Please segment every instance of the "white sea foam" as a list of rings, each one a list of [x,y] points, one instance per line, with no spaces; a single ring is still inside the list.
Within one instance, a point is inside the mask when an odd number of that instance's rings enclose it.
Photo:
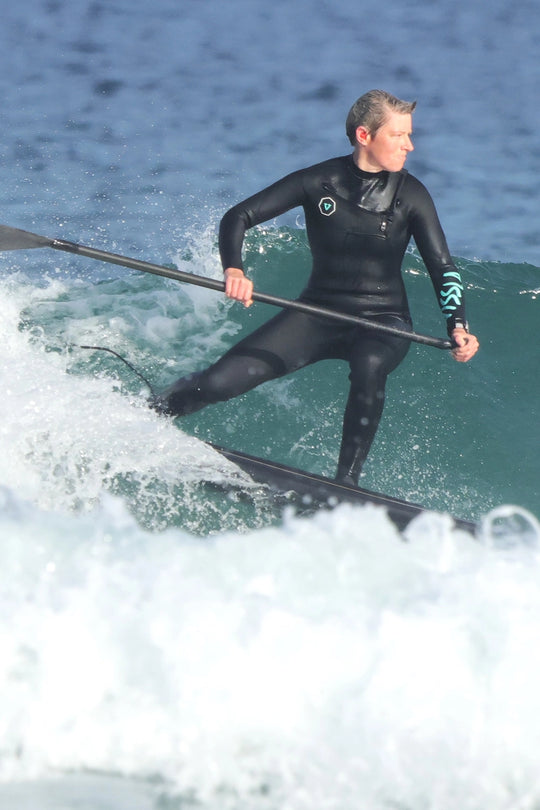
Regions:
[[[436,797],[440,808],[505,808],[513,797],[535,789],[537,769],[540,657],[535,652],[540,619],[538,547],[517,544],[501,551],[453,529],[448,518],[431,514],[410,525],[405,543],[379,508],[343,506],[307,520],[288,516],[281,527],[199,541],[175,528],[156,536],[140,530],[117,499],[104,498],[101,507],[81,518],[41,512],[4,489],[0,514],[3,581],[0,627],[0,684],[2,728],[2,778],[9,781],[41,779],[88,770],[147,780],[159,775],[164,793],[198,797],[205,807],[278,807],[349,806],[361,793],[368,807],[381,808],[392,801],[415,807]]]

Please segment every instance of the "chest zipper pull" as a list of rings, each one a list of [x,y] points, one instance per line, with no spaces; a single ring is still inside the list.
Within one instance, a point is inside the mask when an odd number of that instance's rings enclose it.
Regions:
[[[386,235],[388,224],[388,223],[387,219],[383,219],[380,224],[380,232],[384,235]]]

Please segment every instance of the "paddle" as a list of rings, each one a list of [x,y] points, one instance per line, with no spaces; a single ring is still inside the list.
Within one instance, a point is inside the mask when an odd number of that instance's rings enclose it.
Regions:
[[[183,282],[224,292],[225,288],[224,282],[112,253],[60,239],[53,239],[11,227],[0,225],[0,251],[39,248],[46,247],[137,270],[150,273]],[[340,321],[365,327],[372,330],[442,349],[452,349],[451,340],[438,338],[413,332],[405,332],[395,327],[299,301],[282,298],[253,291],[253,300],[287,309],[295,309],[306,313],[330,318]]]

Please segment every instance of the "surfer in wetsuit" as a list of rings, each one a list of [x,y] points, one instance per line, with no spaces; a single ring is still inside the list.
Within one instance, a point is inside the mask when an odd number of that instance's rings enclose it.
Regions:
[[[470,360],[479,348],[478,339],[468,331],[460,273],[454,265],[432,200],[426,188],[403,168],[412,146],[412,114],[417,102],[404,102],[383,91],[373,90],[358,98],[348,114],[345,128],[354,152],[293,173],[228,210],[220,223],[219,244],[227,295],[250,307],[254,285],[243,272],[242,247],[246,230],[296,207],[304,208],[307,234],[313,260],[311,275],[299,300],[391,325],[407,332],[413,330],[400,266],[409,241],[413,238],[429,273],[454,346],[452,356],[461,363]],[[345,411],[336,479],[342,483],[356,484],[375,435],[383,410],[387,376],[405,359],[410,343],[407,339],[297,311],[284,310],[244,339],[208,368],[177,380],[151,403],[155,409],[174,416],[190,414],[210,404],[238,396],[268,380],[277,378],[323,359],[342,359],[349,363],[350,389]]]

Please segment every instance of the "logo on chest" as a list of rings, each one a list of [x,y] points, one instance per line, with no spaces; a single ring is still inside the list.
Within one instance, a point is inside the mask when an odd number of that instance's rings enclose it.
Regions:
[[[335,213],[336,209],[336,202],[330,197],[323,197],[319,202],[318,206],[321,213],[325,216],[330,216]]]

